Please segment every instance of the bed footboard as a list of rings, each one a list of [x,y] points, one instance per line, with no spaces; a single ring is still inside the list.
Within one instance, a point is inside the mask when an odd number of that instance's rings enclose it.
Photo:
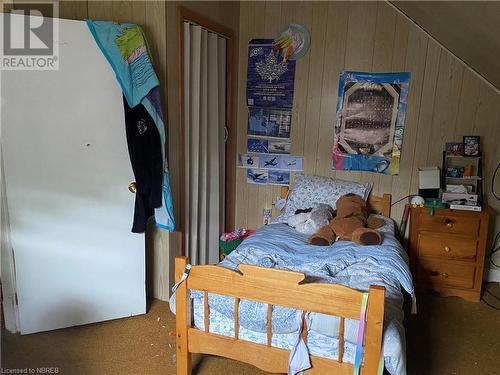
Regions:
[[[279,349],[271,346],[272,333],[271,324],[272,305],[277,305],[338,316],[340,320],[339,333],[339,352],[337,360],[311,356],[312,369],[304,371],[308,374],[353,374],[353,365],[343,361],[344,326],[345,318],[359,320],[362,303],[363,293],[340,285],[320,283],[304,283],[304,274],[295,272],[265,268],[241,264],[238,272],[221,267],[209,265],[192,267],[188,279],[179,286],[176,292],[176,321],[177,375],[191,375],[191,353],[201,353],[221,356],[251,364],[265,371],[273,373],[287,373],[290,350]],[[381,354],[385,289],[379,286],[371,286],[369,290],[364,341],[364,361],[360,374],[377,375]],[[239,340],[239,302],[241,298],[268,304],[267,325],[267,344],[258,344]],[[208,293],[214,293],[235,298],[234,337],[230,337],[209,333],[209,316]],[[196,290],[204,292],[204,331],[192,327],[191,306],[188,296],[188,290]],[[176,282],[180,279],[189,260],[185,257],[177,257],[175,263],[175,274]],[[307,340],[307,329],[303,336]]]

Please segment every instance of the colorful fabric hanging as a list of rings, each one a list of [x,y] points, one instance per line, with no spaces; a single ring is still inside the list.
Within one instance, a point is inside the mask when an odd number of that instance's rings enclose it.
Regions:
[[[161,204],[154,207],[154,217],[157,226],[172,232],[175,226],[168,168],[165,152],[165,131],[159,91],[159,81],[154,69],[146,40],[142,30],[138,25],[129,23],[118,23],[107,21],[94,21],[86,19],[89,29],[101,51],[114,71],[128,105],[133,108],[141,104],[147,111],[156,125],[160,139],[163,169],[161,178],[159,180],[162,197]]]

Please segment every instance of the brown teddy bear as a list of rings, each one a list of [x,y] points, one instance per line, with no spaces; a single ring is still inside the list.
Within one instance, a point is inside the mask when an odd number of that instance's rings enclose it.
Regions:
[[[381,233],[375,230],[384,225],[384,220],[380,218],[370,217],[368,208],[366,202],[360,197],[354,194],[346,194],[338,199],[336,206],[336,216],[330,221],[329,225],[323,226],[315,233],[309,237],[309,242],[314,245],[323,246],[327,246],[333,244],[337,237],[341,240],[349,240],[361,245],[377,245],[381,244],[383,239]]]

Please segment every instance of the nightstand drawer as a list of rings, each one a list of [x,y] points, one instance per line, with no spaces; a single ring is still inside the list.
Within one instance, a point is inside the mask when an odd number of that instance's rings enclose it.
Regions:
[[[420,233],[418,237],[418,242],[417,247],[419,256],[424,256],[437,257],[445,259],[458,259],[474,261],[477,253],[477,241],[474,239],[463,239],[452,236],[445,236],[436,234],[424,233]]]
[[[441,286],[447,286],[465,288],[472,288],[474,284],[475,269],[475,265],[466,265],[455,262],[446,262],[419,258],[419,270],[418,274],[419,280],[427,284]]]
[[[442,215],[438,215],[432,216],[425,214],[419,216],[420,222],[419,230],[422,231],[439,232],[474,237],[478,237],[479,225],[480,221],[479,218],[471,217],[458,217]]]

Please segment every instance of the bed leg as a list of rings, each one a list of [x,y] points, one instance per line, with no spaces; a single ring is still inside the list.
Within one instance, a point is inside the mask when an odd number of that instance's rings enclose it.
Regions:
[[[369,291],[369,295],[366,316],[367,323],[365,337],[365,352],[364,356],[365,362],[363,374],[372,375],[376,375],[380,361],[381,355],[384,313],[385,288],[380,286],[370,286]]]
[[[191,314],[187,287],[187,283],[183,281],[176,290],[176,353],[177,375],[191,375],[191,356],[188,350],[188,329],[191,325]],[[176,257],[175,262],[175,280],[179,281],[182,275],[188,262],[188,257]]]

